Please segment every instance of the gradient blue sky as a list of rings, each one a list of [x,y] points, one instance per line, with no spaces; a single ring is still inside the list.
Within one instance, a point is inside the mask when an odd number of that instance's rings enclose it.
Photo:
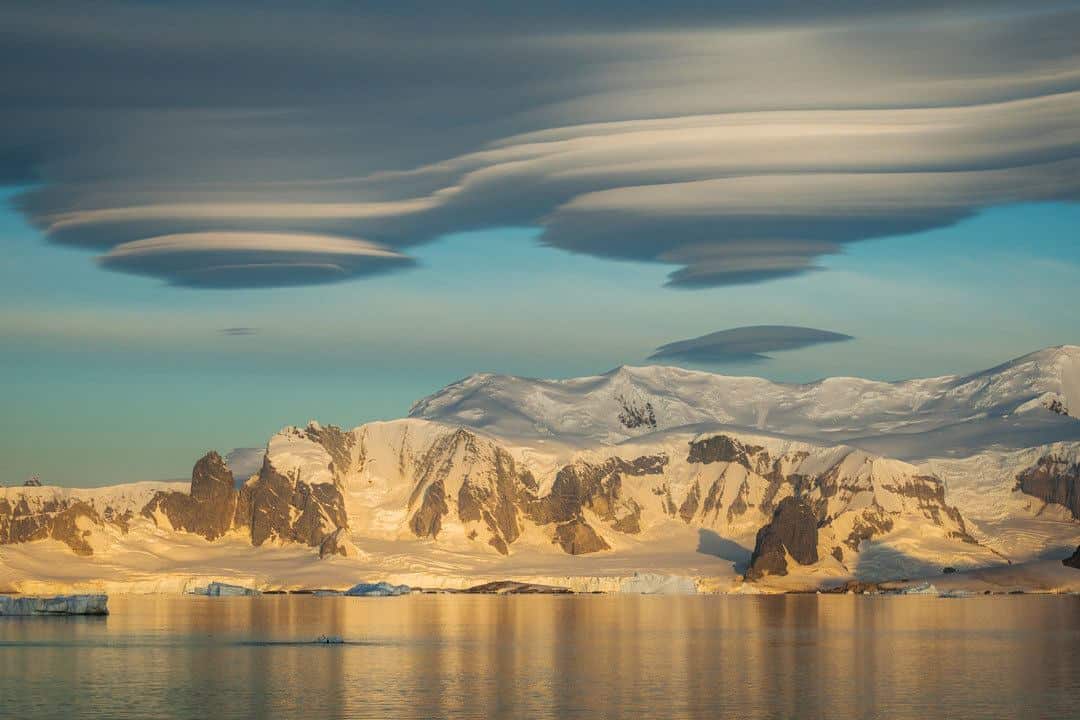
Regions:
[[[642,364],[659,345],[755,324],[796,326],[852,335],[853,340],[776,353],[771,360],[708,368],[795,382],[840,374],[893,379],[979,370],[1048,345],[1080,342],[1076,277],[1080,264],[1080,7],[1055,0],[1016,0],[763,2],[429,3],[137,2],[58,0],[0,6],[0,404],[0,484],[18,484],[34,472],[51,484],[88,485],[185,476],[205,450],[262,445],[280,427],[313,419],[347,426],[405,414],[413,401],[475,371],[558,377],[601,373],[621,364]]]
[[[833,374],[889,379],[977,370],[1050,344],[1080,342],[1076,281],[1080,269],[1080,207],[1048,204],[994,209],[952,228],[860,244],[826,261],[826,271],[755,285],[689,291],[661,288],[665,268],[655,265],[590,259],[535,245],[535,230],[507,229],[457,235],[423,248],[418,271],[359,282],[300,288],[192,292],[147,279],[100,271],[89,255],[44,244],[10,208],[0,214],[0,238],[10,250],[0,270],[3,412],[0,418],[5,485],[36,472],[53,482],[83,486],[187,475],[192,461],[207,449],[258,445],[280,427],[314,418],[347,426],[404,415],[414,400],[474,371],[554,377],[599,373],[621,364],[639,364],[659,344],[721,328],[752,324],[793,324],[834,329],[857,337],[850,342],[776,354],[770,362],[713,369],[801,382]],[[256,327],[255,335],[224,336],[220,328]]]

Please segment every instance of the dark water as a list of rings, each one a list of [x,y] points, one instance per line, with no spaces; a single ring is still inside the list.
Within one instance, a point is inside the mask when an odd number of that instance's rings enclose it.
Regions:
[[[1080,716],[1080,597],[997,596],[962,599],[845,596],[713,597],[584,596],[572,597],[415,596],[400,598],[332,598],[269,596],[257,598],[112,598],[109,618],[0,618],[0,716],[16,718],[43,717],[369,717],[374,718],[565,717],[902,718],[1063,718]],[[345,645],[310,645],[319,634],[341,635]]]

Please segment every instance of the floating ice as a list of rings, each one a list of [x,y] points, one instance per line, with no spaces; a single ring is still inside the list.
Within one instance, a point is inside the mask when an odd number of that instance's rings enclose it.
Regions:
[[[216,597],[223,596],[248,596],[261,595],[260,591],[246,587],[214,581],[204,588],[196,588],[192,590],[190,594]]]
[[[411,593],[411,588],[406,585],[393,585],[383,581],[372,583],[360,582],[343,593],[348,596],[392,596],[405,595]]]
[[[50,597],[18,597],[0,596],[0,615],[108,615],[107,595],[99,595],[70,595]]]

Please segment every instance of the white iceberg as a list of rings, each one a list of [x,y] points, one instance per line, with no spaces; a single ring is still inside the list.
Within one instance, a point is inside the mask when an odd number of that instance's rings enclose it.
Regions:
[[[637,573],[632,577],[622,582],[619,587],[619,593],[642,594],[656,594],[675,595],[698,594],[697,583],[694,578],[682,576],[651,573]]]
[[[373,583],[360,582],[344,592],[345,596],[392,596],[405,595],[411,593],[411,588],[406,585],[393,585],[384,581]]]
[[[69,595],[50,597],[22,597],[0,596],[0,616],[13,615],[49,616],[54,615],[108,615],[107,596],[102,594],[92,595]]]
[[[261,595],[260,591],[242,586],[214,581],[204,588],[196,588],[191,590],[191,594],[215,597],[230,596],[248,596]]]

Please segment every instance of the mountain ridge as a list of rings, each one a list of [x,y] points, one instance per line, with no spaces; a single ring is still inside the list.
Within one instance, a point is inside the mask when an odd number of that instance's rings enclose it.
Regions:
[[[210,452],[195,464],[190,485],[152,483],[87,490],[42,487],[0,488],[0,583],[25,589],[45,584],[164,588],[224,577],[280,586],[331,585],[344,573],[375,574],[395,582],[429,586],[511,578],[590,589],[641,587],[633,575],[691,577],[698,586],[716,589],[820,588],[831,583],[894,580],[954,568],[970,570],[1034,562],[1080,544],[1080,422],[1069,414],[1080,348],[1064,345],[1030,354],[978,374],[890,383],[842,379],[786,388],[789,394],[746,395],[775,383],[677,370],[680,385],[632,385],[642,374],[635,369],[568,381],[529,381],[488,374],[473,376],[417,403],[412,417],[367,423],[349,430],[313,422],[273,434],[262,453],[233,453],[240,465],[261,458],[257,471],[238,479],[222,456]],[[922,459],[909,460],[868,448],[873,441],[884,446],[914,445]],[[758,427],[719,422],[720,418],[754,422]],[[944,454],[933,443],[948,438]],[[1002,437],[1023,438],[1015,448]]]

